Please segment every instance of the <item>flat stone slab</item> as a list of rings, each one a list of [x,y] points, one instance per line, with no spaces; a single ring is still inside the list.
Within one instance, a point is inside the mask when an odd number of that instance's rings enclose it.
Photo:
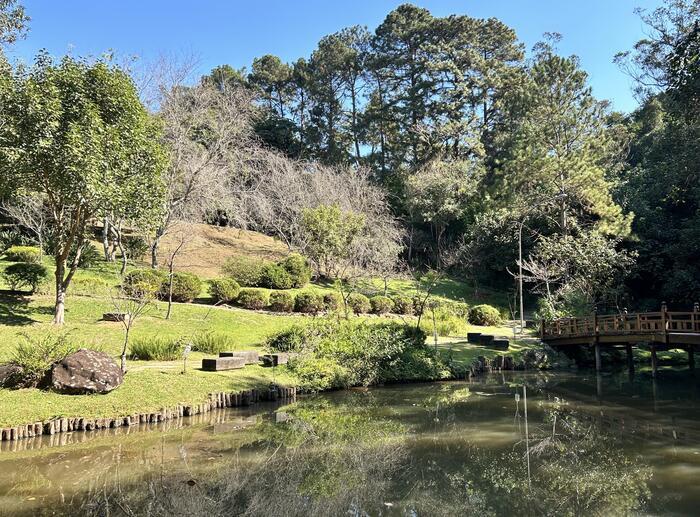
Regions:
[[[480,343],[480,341],[479,340],[482,334],[480,333],[471,332],[467,334],[467,342],[475,344]]]
[[[224,351],[219,353],[219,357],[223,358],[226,357],[241,357],[245,359],[245,364],[257,364],[260,358],[259,356],[259,352],[255,350],[244,350],[240,351]]]
[[[282,352],[278,353],[261,355],[260,359],[262,362],[262,366],[267,367],[272,367],[284,364],[287,364],[289,359],[294,357],[298,354],[292,353],[287,353]]]
[[[483,335],[483,334],[479,336],[479,339],[478,344],[482,346],[492,346],[494,340],[494,336],[490,335]]]
[[[491,347],[499,350],[508,350],[509,348],[509,341],[506,339],[494,339],[491,345]]]
[[[221,371],[244,368],[246,364],[245,357],[219,357],[217,358],[206,358],[202,359],[202,370],[207,371]]]
[[[129,315],[125,313],[113,312],[104,313],[102,317],[102,321],[121,322],[128,320]]]

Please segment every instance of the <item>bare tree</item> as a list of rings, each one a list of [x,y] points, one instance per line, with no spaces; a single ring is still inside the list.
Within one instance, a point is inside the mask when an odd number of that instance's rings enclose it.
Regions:
[[[186,251],[191,243],[194,235],[194,230],[190,224],[180,223],[171,234],[173,241],[167,255],[166,264],[168,271],[168,304],[165,319],[170,319],[172,313],[173,297],[173,287],[176,262],[184,251]]]
[[[121,371],[126,374],[126,360],[130,334],[134,324],[140,316],[148,312],[153,306],[155,294],[132,286],[128,291],[122,289],[112,296],[112,303],[115,309],[121,316],[120,320],[124,328],[125,334],[121,354]]]
[[[8,201],[2,204],[0,211],[33,234],[42,255],[45,249],[47,239],[49,238],[50,223],[49,216],[46,205],[42,196],[37,194],[23,194],[15,197],[12,201]]]

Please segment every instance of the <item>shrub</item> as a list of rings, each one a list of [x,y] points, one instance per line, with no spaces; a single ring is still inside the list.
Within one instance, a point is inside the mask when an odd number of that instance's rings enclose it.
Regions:
[[[457,316],[450,310],[441,305],[437,305],[434,310],[435,322],[435,328],[439,336],[446,336],[465,335],[467,331],[466,319]],[[421,321],[421,328],[427,333],[432,335],[433,331],[433,310],[427,310]]]
[[[300,352],[299,359],[290,361],[289,368],[307,389],[323,389],[376,384],[391,380],[434,380],[448,377],[450,372],[437,353],[425,344],[425,333],[410,326],[395,322],[376,323],[322,319],[305,324],[293,326],[268,338],[266,345],[273,350]],[[322,373],[313,370],[317,367]]]
[[[292,253],[278,264],[287,271],[291,278],[293,288],[301,288],[310,282],[312,272],[309,264],[306,258],[299,254]]]
[[[412,298],[402,296],[398,296],[393,298],[394,309],[395,313],[403,315],[412,315],[414,312],[414,307]]]
[[[122,283],[122,287],[126,294],[130,295],[143,294],[155,295],[159,292],[163,283],[167,278],[167,274],[160,270],[152,269],[142,269],[132,270],[124,276]]]
[[[172,301],[177,302],[188,303],[194,300],[198,296],[201,291],[202,283],[199,277],[191,273],[181,272],[174,272],[172,280]],[[161,299],[167,300],[169,296],[169,279],[167,275],[161,285],[159,295]]]
[[[374,296],[370,299],[371,310],[373,314],[386,314],[392,311],[394,307],[394,305],[391,299],[385,296],[378,295]]]
[[[323,302],[325,309],[330,312],[339,310],[343,305],[343,300],[342,296],[338,293],[334,292],[328,292],[323,295]]]
[[[13,384],[24,387],[35,387],[42,381],[54,362],[61,360],[70,354],[78,350],[78,347],[68,340],[68,335],[64,333],[58,334],[48,333],[41,336],[31,336],[27,334],[20,334],[22,339],[17,346],[10,361],[21,369],[20,377]]]
[[[485,304],[472,307],[469,312],[469,322],[475,325],[486,326],[497,326],[502,323],[502,319],[498,309],[492,306]]]
[[[103,255],[92,243],[86,243],[83,247],[78,263],[78,268],[83,269],[87,269],[95,265],[102,259]],[[67,258],[68,264],[72,263],[75,257],[77,248],[73,247],[70,251]]]
[[[238,295],[237,302],[241,307],[252,310],[261,310],[267,307],[269,303],[269,292],[261,289],[243,288]]]
[[[203,332],[195,335],[192,340],[192,350],[198,352],[209,354],[217,354],[222,351],[229,350],[233,347],[233,342],[229,336],[212,332]]]
[[[293,294],[288,292],[282,291],[274,291],[270,293],[270,309],[277,312],[293,312],[295,305],[295,298]]]
[[[246,257],[232,257],[225,262],[222,268],[224,275],[234,279],[243,287],[258,287],[261,283],[263,268],[268,262],[255,259],[251,259]]]
[[[8,261],[16,262],[37,263],[41,262],[41,255],[39,247],[29,246],[12,246],[5,251],[5,256]]]
[[[302,292],[299,292],[296,297],[294,311],[302,313],[316,314],[324,310],[325,306],[323,297],[320,293],[313,291],[306,291]]]
[[[267,263],[262,267],[261,272],[259,286],[271,289],[290,289],[293,285],[292,278],[285,268],[279,265],[271,263]]]
[[[368,297],[360,293],[352,293],[348,296],[347,301],[348,305],[352,311],[356,314],[362,314],[369,313],[371,309],[371,305],[370,301]]]
[[[184,345],[183,339],[176,339],[160,337],[150,337],[135,339],[129,344],[129,353],[130,359],[149,361],[153,360],[166,361],[173,361],[181,358]]]
[[[3,272],[3,277],[12,290],[18,290],[24,288],[29,288],[32,292],[36,291],[39,285],[43,282],[49,280],[49,274],[47,269],[42,264],[19,262],[9,265]]]
[[[240,290],[239,284],[232,278],[220,278],[211,281],[210,284],[209,291],[216,302],[225,303],[231,303],[235,301],[239,294]]]
[[[131,259],[142,259],[147,254],[150,249],[150,246],[147,240],[138,235],[127,235],[122,237],[122,244],[126,250],[127,256]]]
[[[11,228],[0,231],[0,254],[4,254],[6,250],[14,246],[29,246],[32,242],[30,239],[15,228]]]

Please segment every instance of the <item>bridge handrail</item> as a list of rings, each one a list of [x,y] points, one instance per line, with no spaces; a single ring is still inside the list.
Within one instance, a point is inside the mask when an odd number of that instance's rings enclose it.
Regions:
[[[541,320],[541,339],[559,339],[564,338],[587,337],[632,333],[637,334],[682,333],[700,333],[700,305],[696,303],[692,311],[668,311],[664,303],[660,311],[600,315],[596,314],[590,317],[583,318],[571,317],[557,319],[547,322]]]

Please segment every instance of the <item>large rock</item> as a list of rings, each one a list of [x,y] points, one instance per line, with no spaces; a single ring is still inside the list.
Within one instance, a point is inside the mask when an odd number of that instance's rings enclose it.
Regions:
[[[17,387],[21,383],[23,370],[21,367],[13,363],[7,363],[5,364],[0,364],[0,388],[12,388]]]
[[[60,393],[73,394],[106,393],[113,390],[123,383],[123,375],[121,370],[114,360],[106,353],[92,350],[82,349],[53,364],[49,375],[49,388]]]

